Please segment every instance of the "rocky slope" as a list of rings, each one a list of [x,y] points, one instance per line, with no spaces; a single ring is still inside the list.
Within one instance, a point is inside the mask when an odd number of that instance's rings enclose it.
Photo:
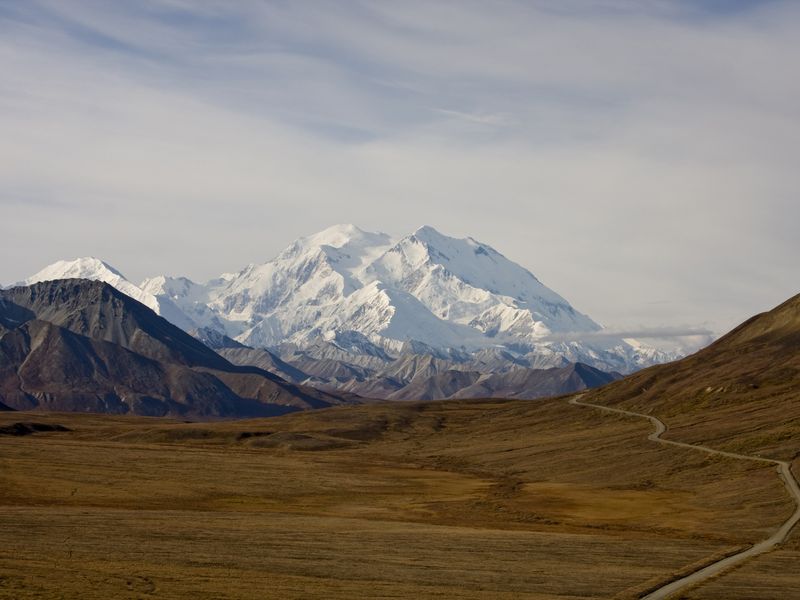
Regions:
[[[236,366],[138,301],[105,282],[73,279],[52,281],[0,291],[0,402],[14,409],[37,409],[166,415],[200,418],[263,416],[307,408],[330,406],[344,401],[342,397],[290,383],[262,369]]]
[[[249,348],[241,346],[218,348],[219,353],[236,364],[257,366],[280,375],[290,381],[338,392],[348,392],[371,398],[394,400],[433,400],[453,398],[505,398],[532,399],[580,391],[605,385],[621,377],[618,373],[607,373],[581,363],[542,369],[534,369],[516,365],[512,360],[458,362],[429,355],[407,354],[385,363],[377,361],[371,366],[354,365],[327,358],[313,358],[301,353],[284,360],[267,350]]]

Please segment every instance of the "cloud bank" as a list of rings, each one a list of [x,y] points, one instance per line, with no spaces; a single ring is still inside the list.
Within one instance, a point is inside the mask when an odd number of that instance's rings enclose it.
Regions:
[[[800,287],[796,147],[800,134],[800,80],[792,75],[800,48],[800,6],[793,2],[638,1],[360,2],[337,3],[152,0],[134,3],[33,1],[0,5],[0,212],[0,282],[17,281],[56,259],[97,254],[135,279],[163,271],[202,279],[270,258],[293,239],[342,221],[401,234],[428,223],[451,235],[475,237],[499,249],[594,318],[615,328],[634,328],[640,323],[704,323],[719,332],[797,292]]]

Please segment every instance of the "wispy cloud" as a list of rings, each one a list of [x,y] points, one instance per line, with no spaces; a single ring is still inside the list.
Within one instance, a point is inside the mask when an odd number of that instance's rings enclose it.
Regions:
[[[501,126],[506,125],[510,122],[508,115],[493,113],[471,113],[453,110],[443,109],[435,109],[435,111],[443,115],[471,123],[490,126]]]
[[[620,328],[607,328],[597,332],[587,334],[583,333],[554,333],[543,338],[544,341],[559,342],[579,341],[591,339],[601,340],[606,339],[642,339],[647,340],[660,339],[693,338],[699,337],[706,338],[713,338],[716,334],[711,330],[704,327],[679,327],[664,326],[660,327]]]

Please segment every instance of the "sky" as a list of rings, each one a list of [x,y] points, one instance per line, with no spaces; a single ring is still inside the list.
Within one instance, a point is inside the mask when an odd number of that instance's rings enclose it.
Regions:
[[[596,321],[615,329],[672,331],[706,329],[719,333],[799,292],[800,145],[800,3],[761,0],[485,0],[325,1],[143,0],[139,2],[0,0],[0,283],[20,281],[54,260],[97,255],[135,282],[156,274],[184,275],[200,281],[271,258],[294,239],[342,222],[402,236],[427,223],[449,236],[478,238],[522,265]]]

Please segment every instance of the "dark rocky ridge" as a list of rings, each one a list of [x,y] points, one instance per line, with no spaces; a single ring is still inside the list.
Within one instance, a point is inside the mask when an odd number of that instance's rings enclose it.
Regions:
[[[166,415],[196,418],[267,416],[308,408],[326,407],[353,399],[294,384],[260,368],[236,366],[199,341],[154,313],[149,308],[102,282],[83,280],[58,280],[0,291],[0,402],[13,409],[125,413],[158,416]]]

